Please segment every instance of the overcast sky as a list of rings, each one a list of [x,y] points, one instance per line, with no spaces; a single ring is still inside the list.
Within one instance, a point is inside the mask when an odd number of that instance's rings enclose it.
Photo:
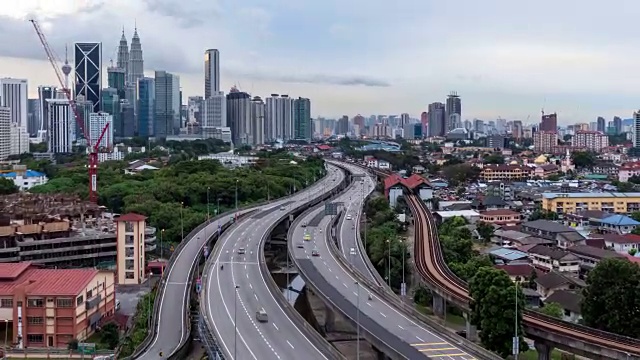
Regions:
[[[481,118],[489,121],[498,117],[537,121],[542,107],[548,112],[557,112],[561,124],[594,121],[599,114],[610,120],[615,114],[628,119],[640,106],[640,35],[636,24],[640,14],[640,0],[543,0],[531,1],[493,0],[406,0],[395,2],[379,0],[59,0],[14,0],[0,6],[0,76],[28,78],[31,97],[37,85],[57,83],[28,18],[39,19],[53,48],[64,59],[64,45],[79,41],[102,41],[105,67],[115,56],[123,25],[129,42],[136,22],[142,42],[146,71],[150,76],[155,69],[180,74],[184,97],[204,94],[204,49],[219,48],[221,53],[221,86],[226,92],[234,84],[244,91],[261,96],[278,93],[311,98],[313,116],[326,116],[410,113],[415,118],[432,102],[444,100],[450,91],[457,91],[463,101],[463,119]]]

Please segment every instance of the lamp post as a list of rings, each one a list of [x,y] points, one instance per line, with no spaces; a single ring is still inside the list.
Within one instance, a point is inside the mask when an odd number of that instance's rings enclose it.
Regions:
[[[184,239],[184,232],[183,215],[183,210],[184,204],[185,203],[181,202],[180,216],[181,222],[181,241],[185,240]]]
[[[162,230],[161,228],[161,232],[160,247],[160,259],[163,259],[163,236],[165,231],[164,227]]]
[[[357,354],[356,359],[359,360],[360,358],[360,324],[359,320],[360,314],[360,286],[358,282],[356,280],[355,284],[357,288],[357,314],[356,318],[357,328]]]
[[[404,245],[405,245],[403,240],[400,240],[402,253],[402,276],[401,293],[402,301],[404,302],[406,295],[405,274],[405,257],[406,249]]]
[[[216,211],[216,216],[220,213],[219,208],[220,198],[218,197],[216,198],[217,202]]]
[[[387,242],[388,246],[388,286],[391,287],[391,247],[391,242],[388,238]]]
[[[210,187],[207,187],[207,221],[208,221],[210,217],[209,202],[209,197]]]
[[[237,213],[238,207],[238,179],[236,179],[235,190],[235,207]]]
[[[234,354],[233,358],[234,360],[238,357],[236,357],[237,353],[237,302],[239,285],[235,285],[235,289],[234,310]]]
[[[518,360],[519,346],[518,325],[518,284],[516,281],[515,286],[515,316],[514,314],[515,321],[514,336],[512,345],[514,358],[516,360]]]
[[[7,360],[7,350],[8,332],[8,324],[9,320],[7,319],[5,319],[5,339],[3,349],[3,359]]]

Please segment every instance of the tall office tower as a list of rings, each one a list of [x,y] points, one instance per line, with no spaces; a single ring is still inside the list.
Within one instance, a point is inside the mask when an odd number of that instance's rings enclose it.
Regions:
[[[203,100],[204,100],[202,96],[189,96],[187,104],[187,119],[188,123],[196,124],[202,124]]]
[[[349,131],[349,118],[347,115],[343,115],[338,121],[336,126],[335,133],[338,135],[344,135],[348,133]]]
[[[506,133],[507,125],[507,121],[506,119],[498,118],[496,121],[496,130],[498,134],[504,134]]]
[[[220,68],[219,53],[218,49],[209,49],[205,51],[205,99],[209,98],[213,94],[220,91]]]
[[[113,134],[114,138],[120,138],[124,137],[124,125],[121,114],[121,100],[116,89],[111,87],[103,89],[102,94],[102,100],[101,100],[104,112],[112,116],[112,122]]]
[[[311,107],[310,100],[307,98],[298,97],[300,98],[294,100],[294,132],[293,137],[294,139],[310,141],[312,133],[311,112]]]
[[[11,146],[11,110],[6,107],[0,107],[0,160],[3,160],[10,156]]]
[[[422,112],[421,115],[420,121],[422,125],[422,133],[423,135],[427,135],[429,133],[427,132],[428,126],[428,113],[426,112]]]
[[[555,113],[551,113],[553,114],[542,115],[541,121],[539,129],[541,131],[557,132],[557,114]]]
[[[134,137],[137,131],[137,126],[133,104],[132,104],[127,101],[123,101],[121,107],[121,115],[123,126],[123,136],[126,138],[130,138]]]
[[[101,109],[100,98],[101,100],[102,80],[102,48],[101,43],[75,43],[74,49],[75,58],[74,62],[75,76],[74,99],[81,95],[87,100],[92,102],[93,106],[93,112],[99,112]]]
[[[117,57],[117,67],[123,70],[125,76],[125,80],[128,81],[129,77],[128,71],[129,65],[129,49],[126,37],[125,36],[124,27],[123,29],[121,37],[118,48]],[[118,88],[113,86],[109,82],[109,87]]]
[[[38,136],[38,132],[40,128],[41,121],[39,117],[41,113],[39,99],[28,99],[27,104],[27,122],[28,124],[27,129],[30,137],[34,137]]]
[[[108,67],[107,69],[108,87],[116,89],[118,92],[118,96],[122,99],[126,98],[125,95],[125,89],[127,81],[126,80],[126,70],[122,68],[118,67]]]
[[[49,107],[47,101],[49,99],[54,99],[58,91],[57,87],[45,86],[38,86],[38,95],[40,115],[39,114],[40,123],[39,130],[47,131],[48,127],[48,113]]]
[[[156,138],[165,138],[170,135],[178,134],[180,127],[180,81],[179,76],[163,71],[155,71],[155,122],[154,133]]]
[[[103,112],[97,113],[89,113],[89,129],[88,133],[92,144],[100,148],[113,148],[113,118],[110,114]],[[97,142],[101,135],[103,130],[108,124],[108,126],[99,144]]]
[[[89,114],[93,112],[94,107],[92,102],[85,99],[83,95],[79,95],[75,100],[75,105],[77,112],[80,117],[80,122],[83,124],[83,128],[81,129],[74,117],[74,121],[72,125],[75,134],[74,141],[84,141],[84,134],[88,133],[89,127]]]
[[[617,135],[621,133],[622,133],[622,120],[620,117],[616,116],[614,116],[613,121],[613,126],[615,130],[615,134]]]
[[[71,107],[67,99],[46,99],[48,109],[47,114],[48,129],[47,136],[48,152],[53,153],[71,153],[73,141],[75,141],[75,121]]]
[[[280,100],[279,100],[282,107],[282,123],[282,131],[283,135],[282,138],[285,142],[294,139],[293,127],[294,113],[293,98],[291,98],[287,95],[281,95]]]
[[[429,119],[428,123],[429,133],[428,132],[429,137],[440,136],[444,136],[446,132],[445,115],[445,104],[438,102],[436,102],[428,105],[428,115]]]
[[[359,114],[355,116],[353,120],[354,125],[357,125],[359,128],[359,133],[355,135],[359,136],[364,134],[366,127],[365,122],[365,118],[361,115]]]
[[[599,116],[597,119],[597,128],[595,129],[596,131],[605,132],[606,128],[606,123],[604,118]]]
[[[236,87],[232,87],[229,93],[226,97],[226,107],[227,123],[231,130],[233,144],[237,146],[245,145],[249,145],[253,142],[252,135],[250,132],[250,124],[251,120],[250,116],[251,102],[251,98],[248,93],[239,91]]]
[[[634,112],[633,116],[634,124],[633,122],[632,133],[632,139],[633,147],[640,147],[640,111],[636,112]]]
[[[11,146],[10,155],[18,155],[29,152],[29,136],[26,127],[20,125],[16,123],[12,123],[10,131],[11,135],[11,139],[10,142]]]
[[[147,137],[154,136],[154,123],[155,101],[155,82],[154,78],[144,77],[138,80],[138,95],[139,97],[137,110],[138,110],[137,120],[138,124],[137,129],[139,137]]]
[[[483,120],[479,119],[474,119],[474,125],[473,130],[480,133],[484,133],[485,131],[485,125]]]
[[[446,124],[445,133],[449,132],[457,127],[455,121],[456,118],[452,117],[455,113],[461,116],[461,100],[456,91],[449,93],[446,102],[446,110],[445,114]]]
[[[404,129],[405,125],[408,125],[410,121],[410,117],[408,113],[402,113],[399,120],[398,127],[399,127]]]
[[[214,138],[218,133],[218,129],[225,127],[227,127],[227,99],[225,96],[224,92],[219,91],[211,94],[209,98],[203,100],[203,108],[202,121],[201,125],[203,137],[208,138]]]
[[[514,120],[512,126],[512,136],[516,139],[520,139],[524,137],[524,131],[522,121],[518,120]]]
[[[251,104],[251,111],[250,115],[251,121],[251,129],[250,131],[253,136],[253,145],[259,145],[265,143],[265,105],[260,97],[257,96],[252,99]]]
[[[11,112],[11,122],[27,128],[27,102],[28,98],[27,81],[26,79],[2,78],[0,81],[0,106],[9,108]]]
[[[129,64],[127,69],[128,75],[128,82],[133,84],[137,84],[139,79],[144,77],[144,66],[143,53],[140,39],[136,27],[132,38],[130,50],[129,55]]]

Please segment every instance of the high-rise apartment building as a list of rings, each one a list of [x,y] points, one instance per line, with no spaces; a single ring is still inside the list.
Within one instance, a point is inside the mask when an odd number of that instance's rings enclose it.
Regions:
[[[594,130],[605,133],[604,132],[606,131],[606,123],[604,118],[600,116],[597,119],[596,129]]]
[[[11,135],[11,140],[10,142],[11,146],[10,155],[18,155],[29,152],[29,135],[25,127],[20,125],[16,123],[12,123],[10,131]]]
[[[551,131],[538,131],[533,134],[534,151],[541,153],[553,153],[554,149],[558,144],[558,137],[557,132]]]
[[[11,146],[11,110],[6,107],[0,107],[0,160],[3,160],[10,156]]]
[[[512,135],[515,139],[519,139],[523,138],[524,134],[522,121],[518,120],[514,120],[512,124]]]
[[[338,121],[336,125],[335,132],[338,135],[343,135],[348,134],[349,130],[349,118],[347,115],[343,115]]]
[[[40,114],[39,117],[41,122],[40,125],[39,130],[48,130],[48,112],[49,108],[47,100],[56,98],[58,91],[57,87],[45,86],[38,86],[38,97]]]
[[[265,143],[265,105],[260,97],[257,96],[252,99],[251,104],[251,131],[250,131],[253,136],[253,145],[259,145]]]
[[[27,104],[27,131],[31,137],[37,137],[40,128],[41,121],[39,117],[41,113],[40,108],[39,99],[28,99]]]
[[[428,118],[429,120],[428,113],[426,112],[422,112],[421,115],[420,121],[422,125],[422,132],[423,136],[427,134],[428,134]]]
[[[358,114],[353,119],[354,126],[355,125],[357,125],[359,129],[359,133],[355,135],[359,136],[364,134],[366,127],[365,123],[365,119],[362,115]]]
[[[28,125],[27,120],[27,106],[28,98],[27,79],[2,78],[0,81],[0,106],[9,108],[11,113],[11,122],[18,124],[26,129]]]
[[[224,92],[219,91],[210,94],[210,97],[203,100],[203,108],[201,128],[202,128],[202,133],[205,138],[215,138],[219,133],[218,129],[227,127],[227,99],[225,96]]]
[[[634,112],[633,117],[634,121],[632,129],[632,139],[633,147],[640,147],[640,111],[636,112]],[[615,122],[614,124],[615,127]],[[615,117],[614,120],[615,121]]]
[[[555,113],[551,113],[553,114],[542,115],[539,129],[540,131],[555,132],[557,133],[557,114]]]
[[[274,141],[278,140],[287,141],[293,138],[293,99],[288,97],[288,95],[271,94],[271,96],[266,99],[266,107],[265,124],[267,141]]]
[[[252,134],[250,133],[251,121],[250,115],[251,109],[251,98],[248,93],[239,91],[237,88],[233,87],[226,98],[226,109],[227,123],[231,130],[233,143],[237,146],[245,145],[249,145],[253,143]]]
[[[440,136],[444,136],[446,132],[446,124],[445,119],[446,113],[444,103],[436,102],[428,105],[428,111],[429,137]]]
[[[53,153],[71,153],[73,141],[75,141],[75,121],[72,109],[67,99],[48,99],[47,102],[48,109],[47,114],[48,129],[47,136],[48,152]]]
[[[294,139],[301,140],[306,140],[310,141],[312,136],[311,104],[309,98],[302,98],[300,97],[294,101]]]
[[[90,101],[93,105],[93,112],[97,112],[101,110],[101,106],[100,102],[101,98],[102,82],[102,47],[101,43],[75,43],[74,48],[75,79],[74,84],[74,98],[83,95],[85,100]]]
[[[93,113],[89,114],[89,131],[88,131],[91,142],[91,144],[100,148],[113,148],[113,137],[114,133],[113,128],[113,118],[110,114],[103,112]],[[105,127],[107,127],[102,138],[99,143],[97,143]]]
[[[450,131],[458,127],[457,121],[461,116],[461,100],[457,92],[451,92],[448,96],[446,101],[445,120],[445,134]],[[456,113],[459,117],[453,117]]]
[[[124,124],[122,116],[121,100],[116,89],[109,87],[102,90],[102,101],[101,99],[103,110],[104,112],[112,116],[112,128],[114,137],[119,139],[125,137],[124,132]]]
[[[179,76],[163,71],[155,71],[155,127],[154,136],[158,138],[165,138],[169,135],[179,134],[180,125],[180,81]]]
[[[193,124],[202,124],[203,103],[204,99],[202,96],[188,96],[187,109],[188,112],[187,117],[187,122]]]
[[[147,137],[154,136],[154,123],[155,101],[155,81],[153,78],[143,77],[138,80],[138,97],[139,95],[137,110],[138,110],[138,114],[137,118],[138,124],[137,128],[138,136],[143,137]]]
[[[574,147],[583,148],[596,152],[600,152],[604,148],[609,147],[608,136],[602,132],[598,131],[592,131],[578,130],[575,134],[572,139],[572,143]]]
[[[219,53],[218,49],[209,49],[205,51],[205,100],[211,96],[215,93],[220,91],[220,64]]]

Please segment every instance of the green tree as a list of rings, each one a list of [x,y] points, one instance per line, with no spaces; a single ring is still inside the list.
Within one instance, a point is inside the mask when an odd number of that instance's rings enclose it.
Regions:
[[[637,254],[638,250],[639,249],[633,248],[631,248],[628,252],[629,255],[634,256]]]
[[[481,169],[475,166],[464,163],[450,165],[446,163],[442,170],[442,172],[451,187],[468,182],[472,182],[477,180],[481,171]]]
[[[503,155],[499,154],[492,154],[485,157],[484,158],[484,162],[488,164],[504,164],[505,160]]]
[[[535,290],[536,288],[537,290],[537,285],[536,280],[538,276],[537,273],[538,272],[534,269],[532,269],[529,277],[528,278],[528,287]]]
[[[552,302],[546,304],[541,308],[541,312],[547,315],[555,318],[562,319],[563,313],[564,313],[564,309],[557,303]]]
[[[583,291],[584,298],[581,305],[583,319],[587,326],[635,338],[640,337],[640,316],[635,315],[640,307],[640,267],[636,264],[623,259],[610,258],[600,261],[596,267],[590,272],[586,280],[587,286]]]
[[[118,344],[120,339],[119,330],[116,324],[112,323],[105,324],[100,330],[100,337],[102,342],[107,345],[108,349],[115,349]]]
[[[588,151],[580,152],[582,151],[575,151],[571,153],[572,162],[573,162],[577,168],[592,168],[596,161],[596,154],[592,152]]]
[[[495,230],[495,229],[492,224],[482,221],[480,221],[476,223],[476,229],[485,244],[490,242],[492,237],[493,237]]]
[[[0,177],[0,195],[7,195],[11,194],[16,193],[20,190],[19,189],[10,178]]]
[[[506,272],[488,267],[484,267],[479,269],[469,284],[472,300],[470,305],[472,310],[471,322],[479,328],[481,341],[486,348],[495,352],[504,357],[510,355],[512,351],[512,340],[514,333],[514,325],[517,318],[517,323],[522,325],[522,310],[525,304],[521,289],[512,282]],[[522,327],[519,325],[518,331],[521,352],[527,351],[528,347],[522,336],[523,332]],[[516,290],[518,294],[518,311],[515,310]]]

